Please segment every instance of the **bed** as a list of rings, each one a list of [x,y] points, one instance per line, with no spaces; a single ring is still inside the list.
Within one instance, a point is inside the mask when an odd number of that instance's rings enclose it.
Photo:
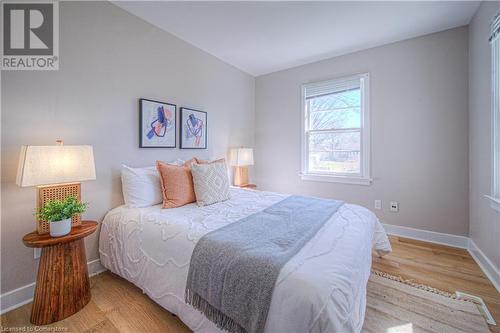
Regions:
[[[160,205],[143,208],[118,207],[107,213],[102,224],[99,245],[101,263],[111,271],[136,285],[153,300],[178,317],[195,332],[222,332],[200,312],[184,302],[184,296],[191,255],[198,240],[205,234],[260,211],[284,199],[286,195],[270,192],[231,188],[231,200],[203,207],[192,204],[172,209],[162,209]],[[281,270],[276,282],[264,331],[269,332],[360,332],[363,324],[366,301],[366,286],[370,274],[372,249],[381,255],[390,252],[391,248],[385,232],[374,214],[363,207],[346,203],[329,219],[317,233]]]

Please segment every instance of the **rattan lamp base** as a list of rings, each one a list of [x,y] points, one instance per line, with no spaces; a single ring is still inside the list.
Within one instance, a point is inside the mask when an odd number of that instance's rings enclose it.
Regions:
[[[81,200],[81,185],[78,181],[77,183],[70,183],[53,185],[37,186],[37,211],[44,206],[46,202],[53,200],[63,200],[68,197],[72,196],[76,197],[79,203]],[[49,221],[39,220],[37,222],[37,232],[40,234],[45,234],[49,233]],[[81,217],[79,214],[72,217],[72,226],[76,226],[81,224]]]
[[[237,186],[243,186],[248,184],[249,182],[248,171],[248,167],[246,166],[239,166],[235,168],[234,181],[234,185]]]

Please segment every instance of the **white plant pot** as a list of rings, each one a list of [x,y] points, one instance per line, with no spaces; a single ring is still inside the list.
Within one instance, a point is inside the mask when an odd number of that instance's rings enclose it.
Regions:
[[[55,221],[49,222],[49,226],[50,234],[53,237],[60,237],[69,234],[71,231],[72,220],[73,219],[69,218],[64,220],[59,221]]]

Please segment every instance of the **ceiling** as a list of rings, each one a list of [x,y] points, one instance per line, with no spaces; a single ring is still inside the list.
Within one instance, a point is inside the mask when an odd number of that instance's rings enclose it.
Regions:
[[[328,58],[460,26],[467,25],[480,3],[467,1],[439,2],[430,1],[416,2],[220,2],[203,1],[199,2],[125,1],[121,2],[113,1],[114,4],[230,64],[254,76],[260,75]]]

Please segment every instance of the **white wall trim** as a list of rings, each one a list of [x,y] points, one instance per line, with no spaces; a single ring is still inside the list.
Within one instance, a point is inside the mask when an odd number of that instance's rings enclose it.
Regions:
[[[32,301],[34,295],[35,287],[35,282],[29,284],[5,293],[0,295],[0,314],[3,314],[9,311],[19,307]],[[99,259],[97,259],[87,263],[88,267],[89,275],[92,276],[96,275],[102,272],[106,271],[106,267],[102,266]]]
[[[340,176],[320,174],[306,173],[300,173],[301,180],[307,181],[328,182],[339,183],[359,185],[371,185],[373,180],[369,178],[353,177]]]
[[[482,251],[475,243],[471,238],[469,241],[469,247],[468,251],[476,262],[480,267],[488,278],[496,288],[499,293],[500,291],[500,271]]]
[[[387,224],[383,224],[384,228],[388,234],[439,244],[466,249],[496,289],[500,292],[500,271],[472,240],[468,237],[430,231]]]
[[[101,263],[99,258],[94,260],[87,262],[89,275],[91,277],[101,273],[107,270]]]
[[[490,200],[490,204],[491,208],[495,209],[498,212],[500,212],[500,199],[494,197],[489,195],[484,195],[484,197]]]
[[[449,234],[418,229],[388,224],[383,224],[384,228],[388,234],[429,242],[439,244],[466,249],[470,248],[469,247],[469,238],[465,236],[461,236]]]
[[[0,314],[3,314],[32,301],[34,293],[35,287],[35,282],[24,286],[5,293],[0,295]]]

